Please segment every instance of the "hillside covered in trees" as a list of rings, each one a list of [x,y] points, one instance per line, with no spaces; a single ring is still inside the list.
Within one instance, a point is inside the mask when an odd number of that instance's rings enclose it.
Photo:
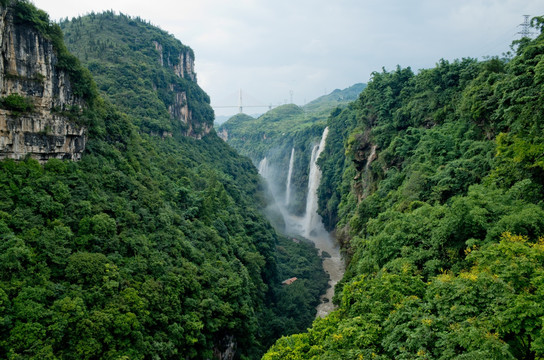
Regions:
[[[0,161],[0,358],[13,359],[258,359],[311,359],[544,359],[544,17],[532,19],[539,37],[519,40],[505,58],[442,60],[433,68],[414,72],[409,67],[375,73],[356,101],[331,109],[326,99],[308,104],[308,109],[286,104],[256,119],[238,115],[222,128],[238,150],[252,158],[241,156],[216,136],[209,98],[198,86],[192,65],[193,51],[168,34],[141,20],[106,12],[54,23],[28,1],[0,0],[0,10],[9,12],[21,30],[33,30],[52,43],[61,70],[66,71],[83,102],[80,107],[49,109],[86,129],[87,142],[80,162],[52,159],[42,164],[30,158]],[[326,126],[329,130],[320,164],[319,211],[328,230],[334,230],[348,264],[344,278],[336,287],[337,311],[314,321],[315,307],[327,281],[313,245],[279,236],[261,214],[266,202],[263,183],[253,164],[266,157],[282,166],[277,176],[284,183],[291,153],[297,170],[293,186],[300,194],[290,205],[294,214],[302,214],[310,153]],[[19,95],[0,99],[1,115],[12,120],[35,111],[30,99]],[[27,81],[38,87],[44,79],[33,73]],[[282,280],[298,277],[291,286],[281,286]]]
[[[533,40],[525,38],[514,44],[514,55],[481,61],[466,59],[450,62],[442,60],[433,68],[414,73],[409,67],[374,73],[368,86],[348,108],[332,113],[327,123],[330,129],[326,147],[319,161],[323,174],[320,189],[320,211],[328,224],[333,224],[350,264],[334,299],[340,308],[325,319],[318,319],[307,332],[280,339],[265,355],[264,359],[537,359],[544,358],[544,131],[544,18],[536,17],[532,22],[541,34]]]
[[[163,50],[192,55],[192,51],[167,34],[146,23],[110,13],[74,19],[73,26],[86,35],[85,24],[102,24],[104,32],[91,28],[97,45],[81,57],[97,80],[98,87],[79,61],[66,50],[59,25],[50,22],[47,14],[26,1],[2,1],[0,8],[13,16],[20,31],[33,30],[51,42],[67,62],[59,64],[84,80],[77,83],[86,101],[82,109],[65,113],[87,130],[88,141],[80,162],[51,159],[43,165],[29,157],[22,161],[5,160],[0,163],[0,358],[13,359],[141,359],[216,358],[222,356],[257,359],[279,335],[302,331],[312,322],[318,297],[327,282],[314,246],[278,236],[260,212],[264,206],[262,182],[250,160],[237,154],[208,127],[214,119],[207,95],[198,87],[189,66],[176,73],[177,59],[159,65],[159,53],[153,41],[162,44]],[[132,65],[108,56],[101,46],[105,43],[107,49],[121,52]],[[150,41],[134,49],[126,44],[137,35]],[[281,287],[281,281],[294,275],[300,278],[294,287]],[[114,22],[123,39],[108,36],[107,28]],[[175,111],[175,103],[190,110],[191,116]],[[99,54],[104,55],[104,62],[91,62]],[[185,99],[175,97],[184,92]]]

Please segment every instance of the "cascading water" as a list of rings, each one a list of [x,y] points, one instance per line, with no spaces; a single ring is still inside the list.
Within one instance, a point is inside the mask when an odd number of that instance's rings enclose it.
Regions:
[[[317,317],[323,317],[330,313],[334,308],[332,301],[335,286],[341,279],[344,273],[345,266],[340,253],[339,246],[331,236],[325,229],[321,217],[317,212],[318,202],[317,190],[321,179],[321,171],[316,163],[324,149],[328,132],[328,126],[324,131],[319,145],[313,148],[309,175],[307,201],[305,215],[303,219],[303,236],[311,240],[319,250],[321,255],[327,254],[330,256],[324,256],[323,261],[324,270],[329,274],[330,278],[329,284],[330,286],[325,294],[321,296],[322,303],[317,308]]]
[[[317,190],[321,179],[321,171],[316,162],[324,149],[328,132],[328,127],[326,127],[323,133],[320,143],[313,147],[310,165],[307,199],[304,221],[304,236],[309,237],[312,232],[316,232],[322,229],[325,231],[322,223],[322,219],[317,212],[318,206]]]
[[[323,133],[320,143],[313,147],[311,156],[306,207],[305,215],[301,218],[290,213],[287,206],[290,202],[291,192],[291,180],[294,163],[294,147],[291,152],[285,190],[285,200],[280,204],[277,200],[281,192],[273,177],[274,169],[269,163],[266,157],[259,162],[258,170],[260,175],[265,179],[270,189],[273,198],[285,225],[285,233],[306,238],[312,241],[323,257],[323,267],[330,277],[329,286],[326,293],[321,296],[321,303],[317,308],[317,317],[324,317],[334,309],[332,298],[334,294],[334,285],[342,278],[344,271],[344,264],[340,254],[339,247],[329,233],[325,229],[321,217],[317,212],[318,204],[317,191],[321,178],[321,171],[317,165],[317,161],[325,147],[328,130],[328,126]]]
[[[291,181],[294,162],[295,149],[293,147],[291,152],[287,177],[286,183],[285,198],[285,202],[284,200],[285,207],[288,207],[290,201],[291,193]]]
[[[268,177],[268,162],[266,157],[264,157],[259,163],[258,170],[258,172],[266,181]]]

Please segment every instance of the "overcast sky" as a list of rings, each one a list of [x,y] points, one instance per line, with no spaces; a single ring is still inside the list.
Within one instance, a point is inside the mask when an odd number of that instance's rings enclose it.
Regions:
[[[245,105],[276,105],[291,101],[301,105],[337,88],[345,88],[359,82],[368,82],[373,71],[392,70],[398,65],[415,70],[432,67],[442,58],[449,60],[466,57],[480,58],[491,55],[500,55],[509,50],[510,43],[519,37],[523,15],[544,16],[544,1],[540,0],[256,0],[98,0],[86,1],[64,0],[33,0],[36,6],[48,12],[53,20],[109,10],[143,18],[167,31],[194,50],[196,58],[195,64],[199,85],[210,95],[213,106],[226,105],[237,106],[240,88]],[[216,115],[235,114],[236,108],[216,109]],[[267,109],[248,109],[248,113],[264,111]]]

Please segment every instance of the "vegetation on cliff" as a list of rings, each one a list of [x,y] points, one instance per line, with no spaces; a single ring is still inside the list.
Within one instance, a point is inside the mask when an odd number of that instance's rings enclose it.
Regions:
[[[63,53],[58,28],[28,2],[0,0],[0,4],[14,7],[21,26],[31,26],[50,39],[61,56],[58,65],[83,76],[78,89],[90,104],[77,118],[89,127],[89,142],[81,162],[48,161],[43,167],[33,159],[0,161],[0,358],[14,359],[179,358],[213,358],[232,349],[238,358],[257,358],[277,335],[303,331],[312,318],[320,262],[313,247],[277,235],[259,211],[264,204],[262,183],[251,162],[267,156],[287,165],[290,149],[305,156],[326,125],[330,134],[321,160],[320,211],[330,230],[334,227],[350,265],[336,292],[337,310],[324,319],[317,319],[307,332],[280,338],[263,359],[543,359],[544,355],[544,36],[519,41],[512,57],[477,60],[440,61],[434,68],[415,73],[407,67],[377,73],[355,102],[318,116],[288,104],[256,120],[240,116],[230,121],[229,140],[253,159],[239,156],[212,132],[200,140],[182,136],[183,124],[173,120],[169,107],[177,101],[173,93],[184,90],[196,120],[211,125],[209,101],[195,83],[160,65],[157,48],[133,41],[139,30],[147,43],[155,41],[175,53],[190,51],[164,33],[137,19],[106,13],[63,22],[76,51],[95,74],[102,97],[97,95],[93,81],[76,59]],[[23,98],[3,99],[3,105],[24,111]],[[295,275],[299,280],[282,288],[281,281]],[[535,18],[532,23],[543,31],[544,18]],[[114,20],[119,20],[120,32],[110,29]],[[296,180],[305,187],[305,176],[299,173]],[[300,156],[296,168],[305,169],[304,159]],[[132,92],[142,91],[141,104]]]
[[[534,40],[524,39],[516,44],[515,55],[502,59],[441,61],[432,69],[422,70],[416,75],[408,67],[376,73],[357,101],[344,110],[335,112],[328,120],[330,134],[320,164],[324,173],[320,190],[320,211],[336,229],[350,263],[335,300],[340,308],[326,318],[317,320],[307,333],[283,338],[269,350],[263,359],[471,359],[475,358],[532,359],[544,357],[543,259],[544,217],[543,114],[544,104],[544,38],[542,34]],[[536,18],[533,23],[541,27],[543,18]]]
[[[63,39],[63,34],[59,25],[50,21],[48,13],[38,9],[28,1],[24,0],[7,0],[1,5],[9,6],[10,10],[13,15],[15,25],[21,28],[28,26],[34,29],[46,39],[51,42],[57,57],[57,62],[56,66],[60,69],[68,72],[73,87],[74,95],[83,99],[88,103],[92,103],[96,99],[97,95],[96,86],[88,70],[82,66],[77,57],[70,53],[67,49]]]
[[[130,115],[134,123],[144,132],[161,135],[178,131],[204,134],[213,124],[213,112],[208,95],[196,84],[196,74],[188,72],[181,61],[184,57],[187,63],[191,63],[194,58],[193,51],[171,35],[139,18],[134,18],[109,11],[98,14],[92,13],[85,16],[62,21],[60,25],[64,33],[68,49],[78,57],[91,72],[102,95],[106,97],[122,111]],[[174,108],[180,109],[186,106],[188,110],[184,115],[190,121],[182,122],[180,112],[174,114]]]

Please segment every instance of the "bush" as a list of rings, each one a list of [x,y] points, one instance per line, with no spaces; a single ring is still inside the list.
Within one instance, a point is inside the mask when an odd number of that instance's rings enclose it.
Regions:
[[[1,99],[0,102],[2,108],[16,112],[30,112],[34,110],[34,105],[31,99],[22,96],[18,94],[11,94]]]

